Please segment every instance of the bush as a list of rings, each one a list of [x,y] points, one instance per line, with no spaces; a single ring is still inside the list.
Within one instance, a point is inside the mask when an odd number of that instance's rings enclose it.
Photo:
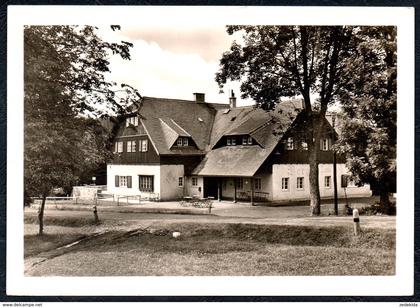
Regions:
[[[385,207],[378,202],[374,202],[376,203],[366,207],[364,207],[359,210],[359,214],[364,215],[381,215],[383,214],[396,215],[396,203],[394,202],[390,202],[389,207],[389,214],[387,211]]]

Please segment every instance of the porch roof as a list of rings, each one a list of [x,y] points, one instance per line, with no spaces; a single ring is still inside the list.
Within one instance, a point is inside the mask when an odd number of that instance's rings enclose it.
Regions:
[[[257,145],[249,146],[244,146],[228,146],[215,149],[209,152],[197,167],[193,170],[192,174],[202,176],[221,176],[244,177],[250,177],[254,175],[273,149],[274,146],[263,148]]]

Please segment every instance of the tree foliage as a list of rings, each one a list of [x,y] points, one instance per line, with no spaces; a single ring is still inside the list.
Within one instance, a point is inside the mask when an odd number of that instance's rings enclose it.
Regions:
[[[346,63],[346,69],[343,73],[349,77],[349,81],[339,93],[343,114],[342,132],[340,143],[341,150],[347,154],[348,160],[347,164],[356,182],[360,184],[369,183],[380,192],[382,205],[389,211],[389,202],[388,193],[394,189],[396,173],[396,148],[397,84],[397,44],[395,27],[367,27],[360,29],[357,37],[358,43],[352,60]]]
[[[282,98],[300,95],[304,98],[304,106],[307,118],[308,132],[306,136],[306,142],[309,150],[311,214],[316,215],[320,214],[320,200],[318,176],[318,159],[320,139],[328,106],[335,102],[338,93],[348,81],[350,76],[343,74],[346,64],[346,60],[351,56],[355,46],[353,38],[356,28],[343,26],[227,26],[227,32],[231,35],[238,32],[242,34],[240,42],[234,41],[228,51],[224,53],[220,61],[220,69],[216,76],[216,80],[221,88],[228,80],[241,81],[241,96],[245,98],[249,97],[254,99],[259,107],[266,109],[272,109]]]
[[[125,113],[130,106],[137,104],[141,96],[135,89],[127,85],[108,81],[106,75],[109,70],[110,56],[117,55],[129,61],[131,44],[127,42],[111,43],[103,41],[95,32],[95,28],[88,26],[31,26],[24,29],[24,105],[25,127],[24,159],[25,167],[25,192],[30,195],[43,197],[39,213],[40,235],[43,231],[43,215],[46,198],[52,189],[58,187],[66,187],[77,181],[81,174],[106,161],[109,135],[95,118],[115,114],[120,115]]]

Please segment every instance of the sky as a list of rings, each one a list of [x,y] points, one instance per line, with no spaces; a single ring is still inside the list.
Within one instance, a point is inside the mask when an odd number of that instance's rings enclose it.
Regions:
[[[134,46],[131,50],[132,59],[128,61],[115,56],[111,58],[110,72],[109,79],[121,83],[127,83],[138,89],[141,95],[146,96],[192,100],[194,92],[205,93],[207,102],[220,103],[228,103],[230,90],[234,90],[238,106],[253,104],[251,99],[244,100],[240,98],[239,83],[227,83],[224,88],[224,93],[219,93],[219,88],[215,80],[215,75],[219,68],[219,61],[223,53],[229,49],[233,39],[238,39],[227,34],[224,26],[216,25],[206,25],[190,27],[179,25],[175,27],[161,26],[138,27],[121,25],[121,31],[113,31],[108,27],[100,28],[98,34],[102,36],[105,40],[117,42],[121,40],[131,42]]]

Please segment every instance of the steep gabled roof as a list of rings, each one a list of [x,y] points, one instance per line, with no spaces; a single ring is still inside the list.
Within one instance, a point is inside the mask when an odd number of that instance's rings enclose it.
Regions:
[[[142,118],[142,122],[156,148],[157,152],[162,155],[173,154],[186,154],[203,153],[207,147],[215,114],[219,109],[228,107],[228,105],[207,103],[198,103],[194,101],[160,98],[144,97],[139,110]],[[174,142],[174,138],[179,136],[187,136],[192,138],[198,148],[197,150],[191,149],[183,149],[171,148]]]
[[[213,141],[214,145],[220,137],[229,133],[223,133],[222,127],[217,127],[217,124],[229,126],[232,116],[240,123],[231,128],[231,130],[241,131],[241,134],[249,133],[259,144],[250,146],[226,146],[210,150],[205,157],[191,174],[205,176],[238,176],[249,177],[253,176],[275,148],[282,136],[290,126],[299,111],[294,106],[287,103],[283,103],[278,105],[274,111],[267,112],[260,109],[252,108],[233,109],[232,112],[225,114],[219,111],[216,117],[214,128]],[[223,115],[227,115],[231,113],[231,117],[227,117],[223,118]],[[246,127],[247,129],[240,130],[239,127]],[[259,121],[255,120],[256,117]]]

